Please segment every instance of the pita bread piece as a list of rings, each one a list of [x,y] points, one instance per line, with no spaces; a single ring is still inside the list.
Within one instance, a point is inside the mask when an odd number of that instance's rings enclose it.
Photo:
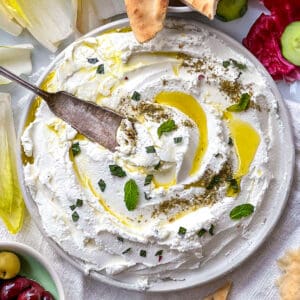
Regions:
[[[212,294],[209,295],[202,300],[227,300],[232,286],[232,282],[229,281],[223,286],[217,290]]]
[[[277,283],[279,288],[280,294],[282,300],[296,300],[300,299],[300,247],[299,249],[287,252],[284,257],[281,258],[278,262],[279,267],[283,271],[283,275],[280,278]]]
[[[142,43],[151,40],[157,33],[163,29],[164,22],[168,6],[169,0],[125,0],[126,8],[128,16],[130,20],[130,24],[135,35],[137,40]]]
[[[217,5],[219,1],[220,0],[181,0],[182,2],[196,10],[208,17],[209,19],[213,19],[216,13]]]

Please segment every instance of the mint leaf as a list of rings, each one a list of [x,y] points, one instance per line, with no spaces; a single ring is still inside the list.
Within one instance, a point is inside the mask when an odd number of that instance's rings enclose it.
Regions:
[[[146,153],[156,153],[155,147],[152,145],[153,146],[149,146],[145,147],[146,151]]]
[[[141,98],[141,94],[136,91],[135,90],[131,97],[131,99],[135,101],[139,101]]]
[[[139,196],[139,192],[138,187],[136,183],[133,179],[129,179],[131,180],[127,181],[124,187],[124,199],[126,206],[129,211],[131,211],[135,209],[137,205]]]
[[[79,142],[72,144],[72,152],[73,156],[75,156],[81,153],[81,151],[80,147]]]
[[[197,232],[197,234],[200,238],[201,237],[207,232],[207,230],[203,228],[201,229]]]
[[[177,129],[177,125],[175,124],[174,120],[170,119],[166,121],[160,125],[157,131],[157,132],[159,139],[162,135],[164,133],[170,132],[176,129]]]
[[[101,178],[98,182],[98,185],[101,191],[104,192],[106,188],[106,184],[104,180],[102,179]]]
[[[243,93],[240,98],[239,103],[232,105],[228,107],[227,106],[227,111],[234,112],[239,112],[247,110],[249,106],[250,102],[250,95],[247,93]]]
[[[77,222],[79,220],[79,216],[77,212],[75,212],[77,211],[73,212],[72,217],[73,222]]]
[[[96,73],[100,74],[104,74],[104,64],[100,64],[97,68]]]
[[[187,230],[185,230],[187,229],[183,227],[179,227],[178,234],[182,236],[184,236],[185,235]]]
[[[228,61],[223,61],[223,67],[227,68],[228,66],[229,68],[230,62],[231,61],[226,60]]]
[[[83,205],[83,200],[79,199],[77,199],[76,204],[77,207],[82,207]]]
[[[144,186],[148,185],[152,182],[153,176],[154,175],[151,174],[147,175],[144,182]]]
[[[177,144],[182,142],[183,138],[181,137],[175,137],[174,139],[174,143]]]
[[[116,165],[109,165],[109,167],[110,171],[113,176],[121,177],[125,177],[126,175],[126,173],[120,166]]]
[[[230,218],[233,220],[238,220],[244,217],[246,217],[250,215],[254,212],[254,207],[252,204],[248,203],[240,205],[239,205],[233,208],[230,213]]]

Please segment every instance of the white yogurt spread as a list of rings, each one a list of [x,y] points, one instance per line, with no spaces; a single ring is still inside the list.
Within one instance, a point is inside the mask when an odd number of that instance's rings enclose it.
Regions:
[[[157,280],[173,279],[178,271],[196,269],[213,259],[218,254],[229,250],[228,245],[246,234],[248,225],[259,209],[272,177],[272,170],[269,163],[275,136],[280,135],[281,121],[277,113],[277,103],[266,81],[253,64],[214,36],[192,23],[168,21],[164,30],[154,40],[140,45],[129,30],[112,31],[99,36],[81,40],[67,49],[64,57],[44,83],[44,87],[50,91],[64,90],[80,98],[114,110],[129,118],[121,124],[117,134],[119,146],[116,152],[112,152],[78,134],[75,130],[51,113],[46,103],[42,101],[34,112],[34,117],[23,133],[22,144],[26,158],[24,162],[25,182],[38,208],[46,233],[71,256],[84,263],[87,270],[95,270],[127,283],[138,275],[141,280],[135,283],[141,288],[147,287]],[[136,207],[129,211],[124,201],[124,186],[131,178],[137,184],[139,196]],[[229,214],[236,206],[248,203],[254,208],[254,213],[234,221]],[[227,108],[240,102],[243,93],[251,101],[239,112],[230,112]],[[109,165],[122,168],[127,176],[119,177],[112,174]],[[167,122],[175,123],[159,136],[158,131]],[[147,174],[149,183],[145,185]]]

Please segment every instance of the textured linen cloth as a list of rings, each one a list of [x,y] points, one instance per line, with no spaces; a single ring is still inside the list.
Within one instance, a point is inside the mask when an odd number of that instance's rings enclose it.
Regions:
[[[296,151],[296,164],[293,187],[286,207],[279,222],[273,232],[259,250],[234,271],[226,276],[216,281],[206,285],[178,292],[157,294],[128,291],[113,287],[99,282],[85,276],[55,253],[41,234],[33,221],[27,213],[23,229],[21,232],[14,236],[9,234],[2,223],[0,223],[0,237],[1,241],[16,241],[24,243],[34,248],[52,262],[62,281],[67,299],[74,300],[99,300],[97,299],[110,300],[116,299],[124,300],[153,299],[157,300],[168,299],[180,300],[185,298],[192,300],[198,300],[220,286],[227,280],[232,280],[234,284],[230,299],[237,300],[260,300],[279,299],[278,291],[275,285],[276,279],[280,276],[280,272],[277,266],[276,260],[283,255],[287,249],[300,247],[300,151],[300,104],[292,101],[285,101],[290,111],[291,120],[293,125]],[[26,99],[22,98],[13,112],[18,115],[26,103]]]
[[[300,247],[300,119],[300,94],[297,98],[299,83],[290,94],[299,102],[285,101],[289,108],[294,131],[296,154],[296,162],[293,187],[286,207],[275,229],[264,244],[253,255],[234,271],[226,276],[212,283],[178,292],[154,294],[122,290],[96,281],[86,277],[66,261],[56,254],[39,231],[34,222],[27,213],[22,231],[14,236],[9,234],[0,220],[0,241],[17,241],[28,245],[34,248],[50,261],[59,275],[63,284],[67,300],[129,300],[152,299],[156,300],[169,299],[179,300],[184,299],[199,300],[222,285],[227,280],[233,280],[233,287],[230,300],[275,300],[280,298],[275,283],[276,279],[281,275],[277,265],[276,260],[283,255],[286,250]],[[212,26],[218,28],[222,31],[227,33],[239,41],[245,36],[250,26],[264,8],[257,0],[250,0],[248,12],[244,17],[233,22],[224,23],[217,20],[209,23]],[[33,55],[33,65],[35,74],[29,78],[34,83],[43,71],[43,66],[47,66],[54,57],[46,51],[33,39],[25,32],[19,37],[13,38],[0,31],[0,44],[33,43],[35,48]],[[10,92],[13,97],[13,106],[16,125],[18,125],[21,113],[26,104],[26,97],[22,98],[24,90],[12,85],[0,87],[0,92]],[[122,0],[100,0],[105,4],[103,13],[103,17],[111,17],[117,8],[116,2]],[[191,14],[192,18],[199,19],[203,22],[209,22],[198,14]],[[288,89],[283,84],[284,92]]]

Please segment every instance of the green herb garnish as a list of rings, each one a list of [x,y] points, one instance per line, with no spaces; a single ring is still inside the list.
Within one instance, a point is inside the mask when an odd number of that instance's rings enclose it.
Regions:
[[[77,222],[79,220],[79,216],[77,212],[76,211],[72,213],[72,218],[73,222]]]
[[[229,68],[230,62],[231,61],[226,60],[228,61],[223,61],[223,67],[227,68],[228,66]]]
[[[70,206],[70,208],[72,211],[76,209],[76,204],[75,206],[74,204]]]
[[[219,183],[221,179],[219,175],[215,175],[215,177],[214,175],[210,182],[207,186],[206,188],[209,190],[213,189],[214,187],[215,186]]]
[[[77,199],[76,203],[76,207],[82,207],[83,205],[83,200],[79,199]]]
[[[185,230],[187,229],[183,227],[179,227],[178,234],[182,236],[184,236],[185,235],[187,230]]]
[[[147,153],[156,153],[155,147],[153,146],[149,146],[145,147]]]
[[[96,64],[99,60],[96,58],[88,58],[87,61],[91,64]]]
[[[174,143],[177,144],[182,142],[183,138],[181,137],[175,137],[174,139]]]
[[[124,187],[124,199],[126,206],[129,211],[131,211],[135,209],[137,205],[139,196],[139,192],[138,187],[136,183],[133,179],[129,179],[131,180],[127,181]]]
[[[98,182],[98,185],[101,191],[104,192],[106,188],[106,184],[104,180],[102,179],[101,178]]]
[[[233,146],[233,140],[230,136],[228,140],[228,145],[231,146]]]
[[[124,241],[123,237],[117,236],[117,240],[121,242],[125,242]]]
[[[232,64],[233,62],[234,67],[238,68],[240,70],[244,70],[248,67],[244,64],[240,63],[233,59],[231,59]]]
[[[96,73],[100,74],[104,74],[104,64],[100,64],[97,68]]]
[[[126,249],[126,250],[121,253],[124,254],[125,254],[131,251],[131,248],[130,248]]]
[[[153,175],[152,174],[148,174],[145,179],[144,184],[144,186],[149,185],[151,182],[153,178]]]
[[[170,119],[161,124],[157,130],[158,137],[160,138],[164,132],[165,133],[170,132],[176,129],[177,129],[177,125],[175,124],[174,120]]]
[[[207,232],[207,230],[203,228],[201,229],[197,232],[197,234],[200,238],[201,237]]]
[[[229,182],[228,191],[233,191],[234,194],[235,192],[235,194],[239,192],[240,188],[237,180],[233,178],[231,179],[229,179],[228,182]]]
[[[246,217],[250,215],[254,212],[254,207],[252,204],[248,203],[240,205],[239,205],[233,208],[230,213],[230,218],[233,220],[238,220],[244,217]]]
[[[121,177],[125,177],[126,175],[126,173],[120,166],[116,165],[109,165],[109,167],[110,171],[113,176]]]
[[[212,223],[209,229],[209,233],[210,235],[214,235],[214,229],[215,227]]]
[[[147,255],[147,254],[146,250],[140,250],[140,256],[142,257],[146,257]]]
[[[160,160],[158,164],[154,166],[154,169],[157,170],[159,169],[161,165],[161,161]]]
[[[156,252],[155,255],[156,256],[162,256],[163,252],[163,250],[160,250]]]
[[[141,94],[136,91],[134,91],[131,97],[131,99],[135,101],[139,101],[141,98]]]
[[[240,98],[239,103],[231,105],[232,106],[227,107],[227,111],[234,112],[239,112],[247,110],[249,106],[250,102],[250,95],[247,93],[243,93]]]
[[[150,200],[153,199],[149,196],[148,196],[146,192],[144,192],[144,196],[146,200]]]
[[[77,143],[73,143],[72,146],[72,152],[73,156],[75,156],[81,153],[81,151],[80,146],[78,141]]]

